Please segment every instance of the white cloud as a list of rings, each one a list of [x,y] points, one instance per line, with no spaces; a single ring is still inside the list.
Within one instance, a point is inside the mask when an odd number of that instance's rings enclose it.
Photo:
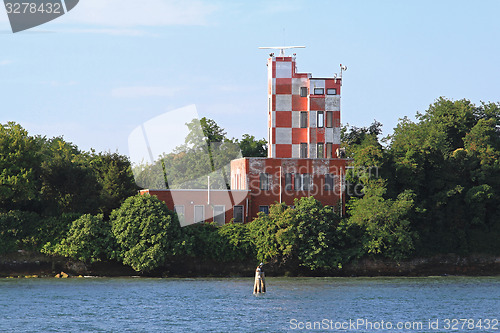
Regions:
[[[0,66],[5,66],[13,63],[13,61],[9,60],[0,60]]]
[[[176,95],[182,89],[178,87],[158,86],[134,86],[132,87],[120,87],[112,89],[111,94],[113,97],[120,98],[128,98],[151,97],[172,97]]]
[[[85,0],[79,2],[78,6],[68,13],[67,23],[75,22],[80,23],[117,27],[157,26],[178,25],[204,25],[208,24],[208,16],[216,10],[218,6],[198,0],[147,0],[143,1],[131,0]]]

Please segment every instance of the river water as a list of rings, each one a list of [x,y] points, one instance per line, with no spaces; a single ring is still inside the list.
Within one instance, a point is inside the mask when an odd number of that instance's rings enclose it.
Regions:
[[[252,295],[253,279],[247,278],[220,279],[83,278],[61,279],[0,279],[0,332],[284,332],[288,331],[345,332],[500,332],[500,277],[431,277],[427,278],[267,278],[268,293],[257,296]]]

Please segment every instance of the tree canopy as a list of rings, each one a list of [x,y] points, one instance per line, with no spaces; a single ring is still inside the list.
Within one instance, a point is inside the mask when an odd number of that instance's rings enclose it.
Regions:
[[[415,253],[425,255],[436,253],[455,253],[464,254],[478,252],[499,253],[500,245],[494,239],[500,237],[500,105],[496,103],[482,103],[478,106],[465,99],[456,101],[440,97],[423,113],[417,113],[415,122],[406,117],[400,120],[393,133],[381,141],[375,136],[381,133],[366,128],[348,131],[344,130],[344,145],[350,144],[347,150],[354,159],[353,165],[357,167],[366,167],[372,171],[374,166],[377,172],[356,172],[355,177],[351,177],[351,189],[369,178],[378,176],[385,180],[385,193],[381,198],[399,201],[398,196],[411,191],[413,208],[404,220],[409,222],[410,231],[419,233],[418,241],[414,239]],[[354,204],[351,213],[355,218],[363,208]],[[352,190],[351,195],[358,198],[365,194]]]
[[[200,119],[194,119],[185,125],[190,129],[183,144],[177,147],[171,152],[162,154],[154,163],[135,165],[134,170],[138,184],[144,188],[167,189],[176,189],[180,188],[197,189],[207,187],[207,176],[210,176],[211,188],[216,189],[228,189],[230,182],[229,176],[231,160],[242,157],[255,157],[267,155],[266,140],[256,140],[254,136],[244,134],[241,140],[227,137],[225,130],[218,125],[214,120],[204,117]]]

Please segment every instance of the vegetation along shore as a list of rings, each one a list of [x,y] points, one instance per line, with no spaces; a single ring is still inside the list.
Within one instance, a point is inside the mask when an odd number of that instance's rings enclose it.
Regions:
[[[129,158],[117,153],[86,152],[60,137],[50,138],[30,135],[19,123],[0,124],[0,276],[51,276],[62,271],[72,275],[219,276],[252,276],[257,263],[263,261],[269,275],[341,276],[364,275],[439,275],[443,274],[498,275],[500,270],[500,103],[484,103],[476,105],[467,100],[454,101],[439,97],[424,113],[418,113],[415,120],[401,119],[391,135],[382,137],[382,124],[375,121],[368,127],[345,126],[342,131],[342,143],[352,161],[352,172],[347,175],[348,189],[347,215],[341,217],[330,207],[322,205],[312,197],[296,200],[294,208],[278,204],[248,224],[230,223],[220,227],[210,224],[197,224],[181,228],[176,214],[154,196],[138,195]],[[265,142],[246,134],[240,139],[227,138],[225,132],[212,119],[202,119],[207,142],[216,132],[218,141],[232,141],[240,146],[245,156],[266,156]]]

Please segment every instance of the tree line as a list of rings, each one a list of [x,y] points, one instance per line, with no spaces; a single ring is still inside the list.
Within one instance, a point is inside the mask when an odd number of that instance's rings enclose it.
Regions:
[[[439,98],[423,113],[417,113],[415,122],[407,118],[400,119],[392,134],[382,137],[382,124],[375,121],[368,127],[345,126],[342,130],[342,144],[352,161],[346,180],[348,199],[346,216],[340,217],[329,207],[310,197],[296,200],[294,209],[280,204],[272,206],[268,215],[261,213],[253,222],[246,224],[230,223],[222,227],[206,223],[180,228],[177,216],[155,197],[136,195],[137,189],[129,159],[116,153],[83,152],[60,137],[50,139],[29,135],[19,124],[9,123],[0,127],[0,254],[21,249],[65,256],[87,262],[116,260],[144,273],[162,266],[170,256],[183,256],[210,259],[223,262],[253,260],[314,270],[340,269],[346,264],[365,257],[385,258],[396,261],[415,256],[431,256],[437,254],[500,254],[500,150],[500,103],[484,103],[475,105],[469,101]],[[236,143],[246,156],[265,156],[265,141],[246,135],[241,140],[227,139],[224,131],[213,120],[202,118],[203,133],[196,133],[207,145],[190,145],[191,152],[203,152],[209,157],[217,153],[209,150],[212,142]],[[193,156],[180,152],[176,163],[192,163]],[[213,163],[215,159],[211,158],[202,163]],[[200,176],[207,172],[200,169]]]

